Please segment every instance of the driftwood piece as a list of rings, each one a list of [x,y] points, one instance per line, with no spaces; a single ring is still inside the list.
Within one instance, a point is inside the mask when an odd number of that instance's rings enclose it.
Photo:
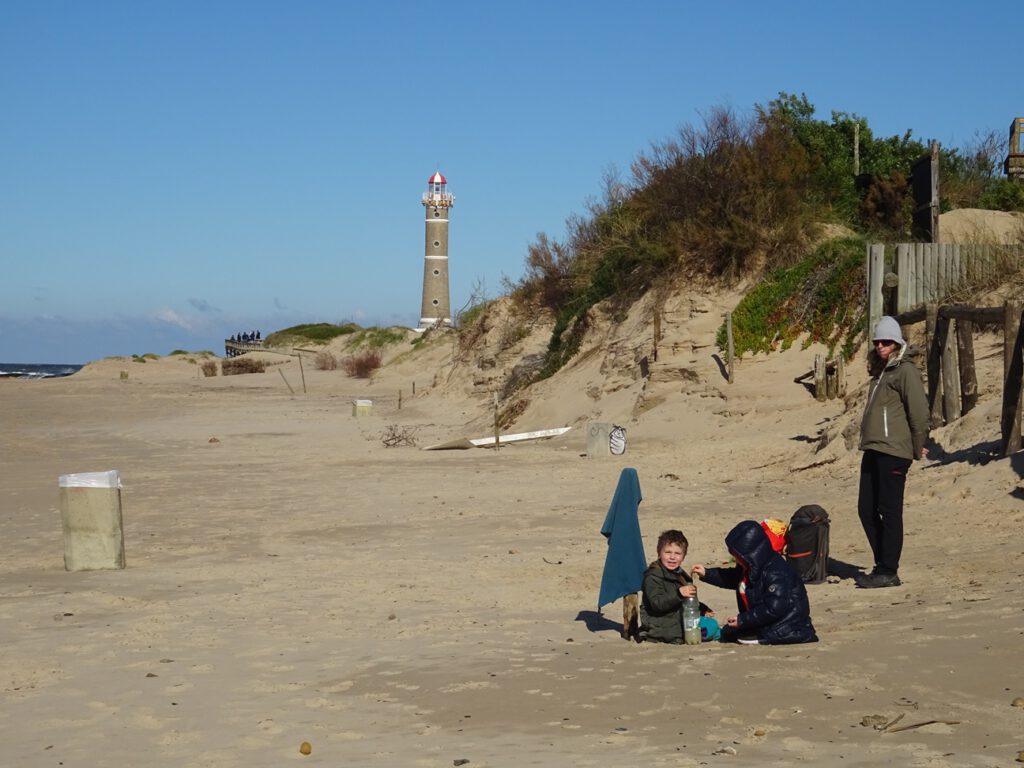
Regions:
[[[895,733],[918,728],[934,724],[958,725],[962,721],[954,720],[934,719],[921,722],[898,727],[899,728],[888,728],[884,733]]]
[[[905,713],[902,713],[882,727],[881,731],[886,731],[890,729],[899,722],[905,717]]]

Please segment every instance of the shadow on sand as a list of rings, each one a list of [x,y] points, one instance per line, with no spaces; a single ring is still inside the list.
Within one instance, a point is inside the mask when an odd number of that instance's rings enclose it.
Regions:
[[[835,576],[843,580],[854,579],[865,574],[864,567],[855,565],[831,558],[829,558],[827,565],[827,574],[831,576]]]
[[[599,612],[593,611],[580,611],[575,620],[583,622],[588,630],[593,633],[604,631],[614,631],[621,635],[623,628],[623,624],[609,619]]]

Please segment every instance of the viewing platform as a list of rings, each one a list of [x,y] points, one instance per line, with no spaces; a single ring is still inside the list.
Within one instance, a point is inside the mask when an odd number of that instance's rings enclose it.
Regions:
[[[229,339],[225,339],[225,357],[229,358],[244,354],[253,351],[258,351],[264,349],[262,340],[240,341]]]

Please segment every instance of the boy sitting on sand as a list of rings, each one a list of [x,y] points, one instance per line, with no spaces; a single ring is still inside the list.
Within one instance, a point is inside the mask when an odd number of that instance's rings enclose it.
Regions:
[[[773,548],[763,528],[756,522],[744,521],[733,528],[724,541],[737,564],[732,568],[706,568],[701,564],[694,565],[691,571],[710,584],[736,590],[739,613],[729,618],[722,630],[722,640],[753,644],[785,644],[814,642],[818,640],[810,618],[809,603],[805,587],[799,576]]]
[[[688,542],[682,531],[668,530],[660,534],[657,544],[658,560],[651,563],[645,572],[643,578],[639,636],[641,640],[679,644],[683,643],[683,597],[696,596],[696,588],[682,566],[688,547]],[[701,603],[701,616],[713,616],[713,612]]]

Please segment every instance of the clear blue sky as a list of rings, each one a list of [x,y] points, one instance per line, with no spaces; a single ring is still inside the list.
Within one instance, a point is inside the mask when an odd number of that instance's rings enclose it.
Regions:
[[[634,156],[717,104],[745,113],[783,91],[806,94],[824,119],[835,109],[863,115],[878,136],[904,133],[960,147],[980,131],[1006,131],[1013,117],[1024,114],[1024,73],[1015,34],[1021,4],[1006,2],[667,2],[384,2],[228,0],[3,0],[0,4],[0,362],[82,362],[110,355],[207,349],[222,352],[222,338],[241,330],[273,331],[303,321],[414,325],[419,318],[424,231],[421,195],[434,169],[444,172],[456,197],[450,228],[451,303],[457,309],[481,280],[491,297],[500,292],[501,276],[520,277],[528,244],[540,230],[561,238],[566,217],[582,210],[609,167],[627,171]]]

